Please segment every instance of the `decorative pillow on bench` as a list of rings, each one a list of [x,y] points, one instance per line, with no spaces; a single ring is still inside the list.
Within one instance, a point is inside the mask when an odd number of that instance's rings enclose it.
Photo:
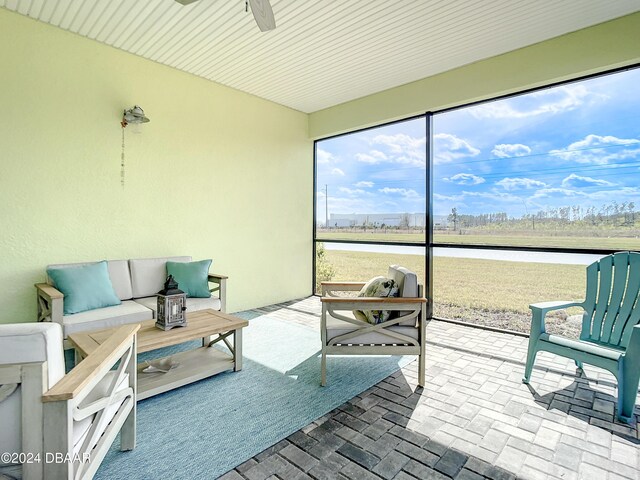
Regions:
[[[362,288],[358,294],[358,297],[398,297],[399,293],[399,289],[397,284],[394,280],[379,276],[368,281]],[[367,311],[355,310],[353,311],[355,318],[373,324],[383,323],[389,319],[391,312],[386,310],[373,310]]]
[[[97,263],[74,267],[51,267],[47,269],[47,273],[57,289],[64,294],[63,314],[68,315],[99,308],[120,305],[121,301],[115,293],[108,270],[106,260]]]
[[[194,298],[208,298],[212,296],[209,290],[208,280],[209,268],[213,260],[209,259],[192,262],[177,262],[167,261],[166,265],[167,275],[172,275],[178,284],[178,288],[185,292],[187,297]]]

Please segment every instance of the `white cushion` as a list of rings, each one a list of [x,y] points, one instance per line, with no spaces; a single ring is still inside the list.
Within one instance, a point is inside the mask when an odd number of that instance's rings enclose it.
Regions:
[[[115,371],[110,371],[100,381],[80,404],[81,409],[89,404],[106,396],[106,393],[117,372]],[[76,454],[81,447],[88,433],[95,416],[95,414],[79,421],[74,421],[73,432],[73,450]],[[107,418],[102,431],[107,427],[112,418],[113,418],[124,401],[114,403],[106,408],[104,414]],[[128,374],[124,374],[123,378],[116,388],[116,391],[125,390],[129,385],[129,379]]]
[[[388,272],[388,278],[394,279],[399,286],[399,297],[412,298],[417,298],[419,294],[417,275],[413,272],[403,267],[396,265],[390,265]],[[417,319],[415,319],[401,322],[399,325],[406,326],[417,326]],[[411,312],[403,312],[398,313],[403,315]]]
[[[129,265],[130,269],[133,294],[133,298],[140,298],[152,296],[162,289],[166,280],[167,275],[166,266],[166,261],[181,262],[189,262],[193,259],[188,256],[182,256],[178,257],[151,258],[147,259],[133,259],[129,260]]]
[[[51,388],[65,375],[65,369],[63,349],[62,330],[58,323],[25,323],[23,324],[10,324],[0,325],[0,365],[36,362],[47,362],[47,383],[45,389]],[[0,452],[20,452],[22,440],[21,427],[21,390],[19,386],[9,397],[0,403]]]
[[[129,271],[129,265],[127,260],[109,260],[107,263],[108,272],[115,292],[120,300],[126,300],[131,299],[133,295],[132,290],[131,279]],[[49,265],[47,268],[65,268],[83,266],[97,263],[99,262],[82,262],[84,263],[62,264]],[[55,287],[55,283],[47,276],[47,283]]]
[[[91,310],[71,315],[63,316],[63,322],[65,337],[71,334],[85,331],[106,329],[132,323],[138,323],[147,320],[153,319],[153,312],[149,309],[138,303],[132,300],[124,301],[119,305]]]
[[[388,274],[388,278],[394,279],[399,286],[399,297],[405,297],[414,298],[418,297],[418,286],[417,275],[413,272],[403,267],[396,265],[389,266]]]
[[[63,349],[62,330],[59,324],[48,322],[41,323],[0,324],[0,365],[48,361],[48,385],[50,389],[55,384],[65,375],[65,367]]]
[[[367,345],[372,344],[379,345],[402,344],[399,339],[384,334],[382,330],[377,332],[371,332],[359,335],[351,338],[346,341],[347,344],[363,344]],[[357,329],[355,325],[335,318],[328,314],[326,318],[327,330],[327,341],[339,336],[353,331]],[[414,339],[418,341],[419,335],[419,330],[412,326],[392,326],[387,329]],[[348,311],[341,311],[340,314],[353,319],[352,313]],[[365,326],[371,326],[365,322],[360,322]]]
[[[186,298],[187,314],[187,322],[188,320],[188,313],[206,309],[220,310],[221,304],[219,298],[213,297],[208,298]],[[154,318],[156,317],[157,303],[157,297],[155,296],[135,299],[136,302],[152,310]]]
[[[186,298],[187,313],[207,309],[211,309],[219,311],[221,307],[220,299],[212,296],[208,298]]]

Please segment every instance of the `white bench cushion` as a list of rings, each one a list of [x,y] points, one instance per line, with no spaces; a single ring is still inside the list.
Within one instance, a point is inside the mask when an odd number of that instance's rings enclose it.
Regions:
[[[162,289],[166,280],[167,275],[166,266],[166,261],[181,262],[189,262],[193,259],[189,256],[180,256],[178,257],[150,258],[146,259],[133,259],[129,260],[129,264],[133,294],[133,298],[140,298],[152,296]]]
[[[359,335],[351,338],[346,341],[347,344],[363,344],[367,345],[371,344],[378,345],[402,344],[399,339],[386,335],[379,331],[377,332],[371,332]],[[353,331],[357,329],[355,325],[335,318],[328,314],[326,318],[327,332],[327,341],[339,336]],[[419,330],[412,326],[392,326],[387,329],[414,339],[418,341]],[[340,314],[346,317],[353,317],[352,313],[347,311],[341,311]],[[362,322],[366,326],[371,326],[368,323]]]
[[[71,315],[63,316],[63,321],[65,336],[75,333],[86,331],[107,329],[131,323],[136,323],[148,320],[153,319],[153,312],[142,305],[132,300],[124,301],[119,305],[87,311]]]
[[[23,324],[0,325],[0,365],[47,361],[47,377],[49,388],[56,384],[65,374],[62,333],[60,325],[56,323],[27,323]],[[9,397],[0,403],[0,452],[21,452],[22,447],[21,406],[21,390],[19,386]]]
[[[133,296],[128,260],[111,260],[107,262],[108,271],[115,292],[120,300],[130,300]],[[65,268],[83,266],[97,263],[99,262],[82,262],[84,263],[60,264],[49,265],[47,268]],[[55,287],[55,283],[47,276],[47,283]]]
[[[221,304],[219,298],[213,297],[208,298],[186,298],[187,314],[187,322],[189,312],[193,312],[206,309],[220,310]],[[152,296],[143,298],[135,299],[136,302],[152,310],[154,318],[156,317],[157,303],[157,296]]]

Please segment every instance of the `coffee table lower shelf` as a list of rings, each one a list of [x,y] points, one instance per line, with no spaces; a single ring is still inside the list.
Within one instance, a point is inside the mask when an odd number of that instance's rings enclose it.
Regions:
[[[156,328],[154,319],[141,322],[136,339],[137,355],[143,353],[196,340],[203,346],[150,361],[151,365],[167,359],[180,364],[167,372],[145,373],[141,371],[149,365],[145,362],[138,363],[137,371],[137,399],[141,400],[226,371],[240,371],[242,367],[242,329],[248,325],[248,321],[222,312],[208,309],[189,313],[188,325],[167,331]],[[68,336],[69,341],[76,351],[76,364],[81,361],[106,342],[118,327],[109,329],[76,333]],[[216,345],[226,345],[230,353],[216,347]]]
[[[137,399],[141,400],[209,377],[227,371],[233,371],[235,366],[233,356],[213,347],[201,347],[179,353],[166,357],[180,364],[166,373],[145,373],[141,371],[149,365],[143,362],[138,365],[137,388]],[[149,363],[156,362],[163,359],[155,359]]]

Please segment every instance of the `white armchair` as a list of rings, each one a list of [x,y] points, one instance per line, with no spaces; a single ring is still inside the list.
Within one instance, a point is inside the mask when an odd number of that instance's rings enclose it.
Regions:
[[[62,327],[56,323],[0,325],[0,434],[0,452],[8,452],[12,457],[0,459],[0,474],[23,479],[88,479],[92,478],[116,436],[121,430],[121,450],[132,450],[135,446],[136,398],[136,335],[139,325],[126,325],[121,327],[104,343],[65,376]]]
[[[418,371],[418,385],[425,386],[425,312],[426,300],[423,295],[422,285],[418,284],[416,274],[403,267],[390,265],[387,277],[393,279],[399,287],[399,297],[352,297],[340,296],[342,291],[358,292],[365,284],[361,282],[322,282],[322,297],[321,334],[322,348],[321,371],[321,386],[326,385],[326,355],[417,355],[419,360]],[[393,312],[388,320],[377,324],[372,324],[356,318],[353,314],[353,310],[384,310]]]

